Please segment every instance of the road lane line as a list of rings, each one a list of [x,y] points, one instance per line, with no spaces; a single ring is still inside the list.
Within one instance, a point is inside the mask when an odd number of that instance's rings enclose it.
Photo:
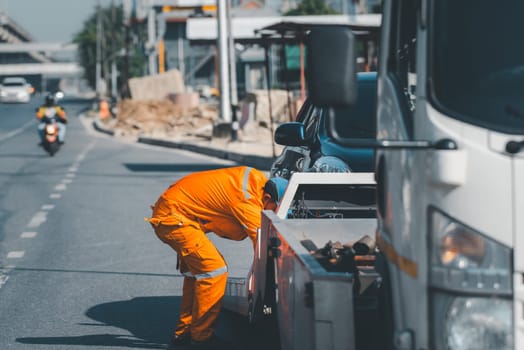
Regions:
[[[39,226],[47,220],[47,212],[43,211],[39,211],[34,215],[30,221],[27,226],[31,228],[34,228]]]
[[[5,283],[6,283],[9,278],[8,274],[9,274],[12,268],[14,268],[14,266],[10,266],[5,268],[0,268],[0,290]]]
[[[50,196],[51,199],[59,199],[63,196],[61,194],[57,193],[52,193]]]
[[[25,251],[12,251],[8,253],[7,256],[8,259],[12,258],[15,259],[23,258],[25,254]]]
[[[69,173],[65,176],[70,177],[75,177],[75,173],[77,172],[80,165],[85,159],[90,151],[95,147],[96,143],[96,141],[92,141],[77,157],[75,161],[68,170]]]
[[[36,237],[37,233],[37,232],[32,231],[30,232],[22,232],[21,236],[19,237],[24,238],[32,238]]]
[[[42,206],[41,209],[42,210],[51,210],[55,208],[55,205],[53,204],[46,204]]]
[[[77,175],[73,173],[69,173],[65,175],[67,176],[65,177],[69,178],[73,178]]]
[[[76,163],[80,163],[85,159],[86,155],[86,153],[83,153],[79,155],[76,159]]]
[[[1,137],[0,138],[0,142],[2,142],[8,139],[17,135],[22,132],[29,127],[35,124],[35,123],[32,119],[31,121],[25,124],[21,127],[12,131]]]
[[[67,188],[68,187],[64,184],[59,184],[55,186],[54,189],[56,191],[65,191]]]
[[[62,183],[66,184],[70,184],[74,181],[71,179],[64,179],[63,178]]]

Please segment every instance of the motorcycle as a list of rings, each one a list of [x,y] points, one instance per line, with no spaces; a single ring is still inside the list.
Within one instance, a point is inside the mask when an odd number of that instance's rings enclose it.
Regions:
[[[44,149],[48,152],[50,156],[54,156],[54,154],[58,151],[60,147],[59,137],[59,129],[58,124],[56,118],[56,111],[52,108],[48,108],[45,113],[45,117],[41,120],[44,124],[44,132],[42,141],[42,145]]]

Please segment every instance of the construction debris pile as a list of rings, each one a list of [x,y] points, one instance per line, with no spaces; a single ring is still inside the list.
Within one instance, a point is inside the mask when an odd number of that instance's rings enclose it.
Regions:
[[[250,119],[255,120],[261,125],[269,125],[270,119],[269,115],[270,105],[270,101],[269,97],[271,98],[271,109],[274,123],[279,123],[293,120],[297,111],[294,107],[294,101],[291,97],[291,94],[284,90],[273,89],[268,96],[268,90],[256,90],[249,92],[241,103],[244,107],[243,111],[243,118],[245,115],[247,106],[250,106],[248,111]]]
[[[130,80],[130,87],[132,98],[123,100],[117,104],[114,118],[102,118],[100,113],[101,121],[114,130],[115,136],[128,137],[144,136],[148,137],[167,138],[202,137],[208,139],[215,137],[214,129],[220,124],[218,102],[217,98],[201,98],[197,92],[184,92],[185,88],[180,73],[175,69],[162,74]],[[272,90],[270,97],[266,90],[257,90],[247,94],[245,98],[240,102],[238,112],[236,116],[240,126],[238,134],[239,138],[245,141],[265,139],[272,136],[271,120],[276,124],[290,120],[296,111],[290,104],[290,94],[284,90]],[[273,118],[268,117],[271,109]]]
[[[211,137],[213,123],[217,118],[218,114],[216,106],[208,105],[202,105],[189,109],[184,108],[168,99],[157,101],[128,100],[119,101],[117,107],[118,113],[113,127],[116,136],[137,136],[164,137],[177,137],[193,135],[194,136]]]

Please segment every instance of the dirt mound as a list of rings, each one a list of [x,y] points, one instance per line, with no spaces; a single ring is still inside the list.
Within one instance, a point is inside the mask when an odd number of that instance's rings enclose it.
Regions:
[[[127,99],[119,102],[117,106],[118,111],[114,127],[115,133],[120,136],[139,136],[174,137],[188,135],[197,135],[200,133],[208,133],[207,129],[211,130],[214,121],[217,117],[217,108],[214,106],[199,105],[198,107],[187,110],[169,100],[149,101],[140,101]]]

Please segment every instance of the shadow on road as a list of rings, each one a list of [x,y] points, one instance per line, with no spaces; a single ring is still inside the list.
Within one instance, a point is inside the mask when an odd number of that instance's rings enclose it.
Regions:
[[[199,164],[184,164],[180,163],[176,164],[172,164],[166,163],[167,164],[155,163],[126,163],[123,165],[131,171],[136,172],[192,172],[219,169],[232,166],[231,165],[211,164],[207,163]]]
[[[98,323],[81,324],[90,327],[89,333],[93,332],[93,327],[99,327],[99,334],[84,335],[63,337],[32,337],[18,338],[17,342],[28,344],[55,345],[82,345],[98,347],[124,347],[140,349],[165,349],[169,341],[172,330],[177,321],[180,302],[180,297],[139,297],[128,300],[112,302],[97,305],[87,310],[86,315]],[[120,332],[111,335],[111,330],[104,327],[116,327],[127,330],[131,335],[124,335]]]
[[[85,332],[97,334],[57,337],[31,337],[17,338],[17,342],[25,344],[87,346],[92,346],[97,348],[112,347],[124,347],[138,349],[159,349],[188,350],[192,347],[177,347],[169,346],[170,338],[178,317],[181,297],[177,296],[162,296],[158,297],[140,297],[127,300],[100,304],[92,307],[85,313],[88,317],[97,322],[80,324],[90,328]],[[233,344],[231,348],[225,348],[219,350],[254,350],[279,349],[269,333],[261,334],[250,327],[245,318],[232,313],[223,311],[220,316],[217,327],[217,335]],[[114,327],[126,330],[129,335],[124,332],[117,332],[111,333]]]
[[[40,153],[30,153],[24,154],[20,153],[0,154],[0,158],[14,158],[18,159],[20,158],[37,159],[44,158],[50,156],[48,154],[44,153],[45,151],[38,152]]]

